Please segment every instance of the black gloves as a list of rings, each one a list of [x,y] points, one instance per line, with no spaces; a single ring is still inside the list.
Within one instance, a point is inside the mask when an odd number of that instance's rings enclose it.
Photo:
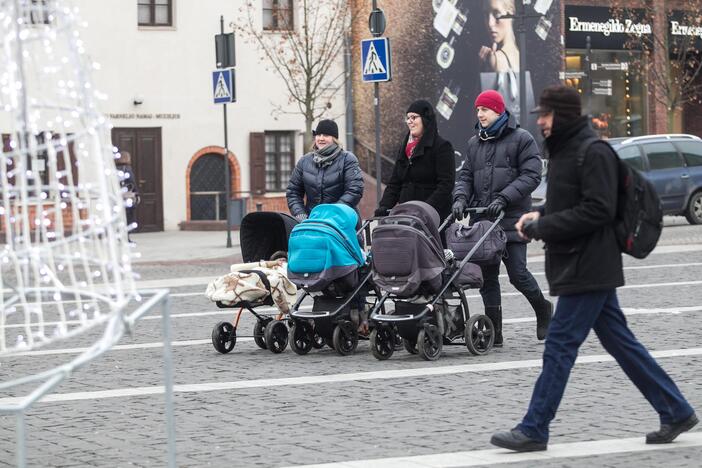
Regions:
[[[522,228],[522,233],[530,239],[538,240],[541,238],[538,224],[538,219],[536,220],[532,220],[525,222]]]
[[[305,213],[301,213],[294,216],[297,220],[299,222],[301,222],[307,219],[308,219],[308,215]]]
[[[461,197],[456,198],[453,204],[452,209],[452,214],[456,220],[462,220],[465,212],[467,208],[467,202],[465,198],[461,196]]]
[[[374,215],[376,217],[382,217],[387,216],[390,210],[387,208],[380,206],[382,207],[379,207],[375,210]]]
[[[488,217],[493,218],[497,218],[500,212],[504,210],[507,205],[507,201],[503,197],[498,195],[487,207],[486,213]]]

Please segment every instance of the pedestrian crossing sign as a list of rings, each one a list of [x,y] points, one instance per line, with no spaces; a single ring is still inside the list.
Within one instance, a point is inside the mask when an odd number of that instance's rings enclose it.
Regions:
[[[230,68],[226,69],[215,70],[212,74],[213,96],[215,104],[224,104],[234,102],[236,101],[235,92],[235,80],[234,69]]]
[[[389,38],[377,37],[379,38],[367,39],[361,41],[361,50],[362,80],[365,82],[382,82],[391,80],[391,60]]]

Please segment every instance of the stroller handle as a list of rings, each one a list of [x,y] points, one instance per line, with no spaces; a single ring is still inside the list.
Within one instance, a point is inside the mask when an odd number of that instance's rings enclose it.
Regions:
[[[449,225],[455,221],[455,218],[453,214],[449,214],[449,215],[443,222],[439,227],[439,232],[441,232]],[[471,208],[466,208],[464,213],[468,213],[481,214],[487,211],[487,207],[473,207]],[[501,210],[498,215],[494,222],[498,222],[502,220],[505,214],[504,210]]]

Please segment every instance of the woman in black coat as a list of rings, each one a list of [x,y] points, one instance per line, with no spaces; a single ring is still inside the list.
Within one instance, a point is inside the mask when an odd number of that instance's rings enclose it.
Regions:
[[[378,208],[375,213],[376,216],[385,216],[396,204],[414,200],[424,201],[436,209],[442,220],[449,216],[451,209],[452,195],[455,179],[455,157],[452,145],[438,134],[435,112],[431,104],[423,100],[417,100],[407,108],[406,119],[408,130],[398,151],[397,158],[391,178],[386,187]]]

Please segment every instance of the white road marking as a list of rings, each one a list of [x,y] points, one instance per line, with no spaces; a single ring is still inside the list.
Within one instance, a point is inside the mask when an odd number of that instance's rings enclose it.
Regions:
[[[547,451],[518,453],[503,449],[493,449],[414,456],[346,461],[334,463],[307,465],[299,465],[287,468],[443,468],[452,468],[536,461],[542,462],[563,459],[627,453],[649,452],[663,450],[676,450],[702,446],[702,432],[691,432],[680,435],[673,444],[645,444],[644,437],[600,440],[570,443],[550,444]]]
[[[171,288],[206,285],[215,280],[216,276],[207,276],[205,277],[169,278],[154,280],[146,280],[137,282],[138,289],[148,289]],[[661,268],[680,268],[702,266],[702,262],[691,262],[689,263],[668,264],[656,265],[647,265],[625,266],[623,270],[657,269]],[[666,246],[658,248],[663,249],[665,247],[675,247],[671,252],[654,250],[654,253],[673,253],[695,251],[700,251],[702,254],[702,245],[693,245],[691,246]],[[527,257],[527,265],[531,262],[544,262],[544,255]],[[171,296],[182,297],[201,294],[204,295],[204,291],[191,293],[172,293]],[[543,275],[544,272],[531,273],[535,275]]]
[[[702,266],[702,262],[696,262],[692,263],[668,264],[645,265],[635,266],[628,266],[623,268],[625,271],[636,270],[659,269],[676,268],[686,268],[693,267]],[[543,270],[538,272],[530,272],[535,276],[542,276],[546,274]],[[500,274],[499,277],[502,278],[506,278],[509,276],[506,274]]]
[[[638,289],[655,288],[666,287],[689,286],[698,285],[702,284],[702,281],[698,280],[699,281],[685,281],[677,282],[655,283],[650,283],[630,285],[621,286],[616,290],[631,289]],[[502,297],[511,296],[518,296],[523,295],[519,292],[510,292],[506,293],[501,294]],[[481,298],[480,294],[476,294],[474,295],[466,295],[466,298]],[[542,290],[542,294],[547,294],[550,292],[547,290]]]
[[[686,244],[682,245],[668,245],[656,247],[649,255],[668,254],[679,253],[694,252],[698,252],[702,253],[702,244]],[[545,255],[533,255],[527,257],[527,264],[532,263],[541,262],[545,261]]]
[[[414,368],[410,369],[389,369],[385,370],[282,378],[261,379],[174,385],[174,393],[193,393],[260,388],[271,388],[298,385],[314,385],[349,382],[421,377],[510,370],[533,368],[541,368],[542,359],[460,365]],[[131,387],[108,390],[50,394],[43,398],[39,403],[60,402],[154,395],[163,394],[163,386],[152,386],[150,387]],[[702,356],[702,348],[689,348],[657,351],[649,352],[654,358]],[[601,355],[579,356],[576,361],[576,365],[613,362],[615,360],[609,354]],[[13,405],[21,402],[21,398],[1,398],[0,405]]]
[[[66,354],[78,354],[86,351],[91,348],[85,347],[81,348],[72,348],[54,349],[30,351],[12,354],[11,358],[22,356],[40,356]],[[141,343],[122,345],[116,345],[111,348],[111,351],[160,348],[163,346],[163,342],[151,342],[149,343]],[[202,339],[200,340],[193,340],[175,341],[171,342],[171,346],[176,347],[210,344],[212,339]],[[242,341],[253,341],[253,338],[243,338],[237,337],[237,342]]]

